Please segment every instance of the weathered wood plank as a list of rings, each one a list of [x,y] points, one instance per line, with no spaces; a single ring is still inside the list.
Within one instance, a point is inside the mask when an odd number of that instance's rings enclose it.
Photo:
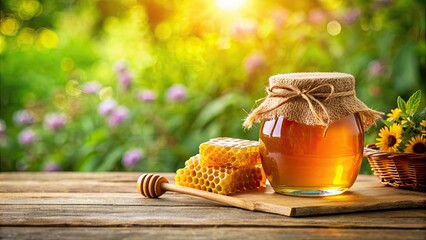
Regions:
[[[143,172],[79,172],[0,172],[0,181],[29,181],[33,180],[40,181],[52,181],[57,182],[57,181],[80,180],[93,180],[103,182],[132,182],[137,180],[137,179]],[[379,182],[376,176],[368,175],[359,175],[356,181],[359,182]],[[156,173],[168,178],[172,180],[175,174],[169,172],[167,173]]]
[[[291,207],[291,216],[299,216],[340,213],[384,209],[413,208],[424,208],[426,205],[426,194],[418,192],[389,188],[381,185],[371,176],[365,177],[361,176],[365,181],[357,182],[351,190],[341,195],[329,197],[315,198],[290,197],[274,193],[270,186],[264,189],[234,195],[234,197],[250,200],[258,203],[264,211],[287,215]],[[54,200],[50,199],[43,200],[42,198],[32,199],[24,196],[4,197],[4,194],[17,193],[86,193],[89,195],[95,193],[99,193],[98,197],[88,198],[83,198],[80,196],[65,195],[56,200],[64,204],[68,204],[135,205],[144,205],[144,201],[140,195],[136,193],[135,181],[125,180],[121,176],[122,182],[97,180],[90,176],[95,176],[99,174],[81,174],[87,178],[92,178],[91,180],[84,180],[78,179],[79,174],[71,173],[62,173],[65,176],[70,177],[69,181],[60,177],[61,173],[52,173],[59,180],[55,181],[51,178],[44,177],[45,181],[38,181],[37,177],[32,180],[23,180],[24,174],[20,173],[12,174],[5,174],[10,176],[12,180],[5,180],[0,182],[0,204],[15,204],[28,202],[33,200],[41,204],[55,204]],[[111,193],[122,193],[124,196],[113,196],[117,199],[102,197],[102,194],[109,194]],[[101,179],[109,175],[114,179],[115,174],[99,173]],[[126,198],[124,194],[130,194],[134,194],[133,199]],[[167,194],[161,198],[166,199],[171,196],[177,196],[172,194]],[[123,175],[134,177],[139,174],[130,173]],[[174,174],[165,174],[172,181]],[[17,181],[13,181],[14,176],[22,180]],[[156,205],[155,201],[150,200],[147,202]],[[181,199],[174,199],[177,203]],[[31,176],[35,174],[27,174],[27,176]],[[171,201],[166,204],[172,204]],[[282,209],[286,210],[284,214]],[[64,199],[67,197],[71,199]]]
[[[128,206],[207,206],[211,207],[224,205],[222,204],[196,197],[189,197],[184,195],[170,192],[172,193],[166,193],[162,198],[156,199],[151,199],[145,198],[136,193],[0,193],[0,204],[13,205],[59,205],[83,205]],[[335,202],[319,202],[316,207],[295,207],[295,211],[312,211],[316,214],[323,212],[327,214],[327,210],[345,212],[350,211],[353,209],[345,210],[348,206],[344,204],[340,205],[339,201]],[[410,208],[413,203],[399,202],[397,198],[389,198],[388,201],[394,201],[393,204],[395,208],[401,207]],[[373,210],[377,208],[376,204],[381,204],[381,202],[374,199],[370,201],[366,200],[366,204],[361,208],[368,210],[369,206]]]
[[[0,193],[25,192],[96,192],[115,193],[136,192],[136,183],[137,179],[133,179],[133,181],[107,181],[85,180],[72,179],[74,180],[41,181],[33,180],[22,180],[18,181],[8,180],[4,180],[0,181]],[[400,191],[407,191],[413,193],[412,191],[388,188],[376,183],[364,183],[363,186],[373,189],[377,189],[381,191],[391,191],[395,190]],[[171,184],[175,181],[170,180]]]
[[[54,193],[36,192],[34,193],[0,193],[0,205],[59,205],[100,205],[143,206],[222,206],[224,205],[212,201],[196,197],[190,197],[181,194],[170,192],[166,193],[162,198],[156,199],[152,199],[146,198],[135,192],[136,193]]]
[[[136,180],[133,182],[103,182],[88,180],[83,180],[63,181],[57,180],[59,181],[40,181],[4,181],[0,182],[0,192],[67,192],[86,192],[109,193],[136,193]]]
[[[252,212],[229,207],[182,206],[133,206],[65,205],[0,205],[0,225],[27,226],[142,226],[150,227],[155,226],[237,226],[298,227],[321,227],[344,228],[394,228],[421,229],[426,228],[426,210],[408,210],[356,213],[327,216],[317,216],[306,218],[292,218],[278,215],[256,212]]]
[[[391,229],[352,229],[308,228],[270,228],[258,227],[254,228],[240,227],[193,228],[183,227],[176,227],[126,228],[128,227],[114,228],[99,228],[93,227],[87,228],[75,227],[71,228],[63,227],[0,227],[0,238],[5,240],[12,239],[42,239],[46,240],[55,239],[60,239],[64,240],[71,239],[141,239],[195,239],[241,239],[242,235],[247,240],[255,239],[254,240],[262,239],[266,240],[273,239],[320,239],[328,240],[337,239],[359,239],[361,235],[363,240],[377,239],[386,240],[402,239],[409,240],[424,240],[426,237],[426,230],[416,229],[411,230]]]
[[[140,172],[81,172],[0,172],[0,181],[30,181],[34,180],[39,181],[51,181],[55,182],[59,181],[80,180],[88,180],[104,182],[130,182],[136,181],[139,176],[144,173]],[[171,173],[158,173],[164,176],[172,177],[175,174]]]
[[[296,218],[292,218],[271,214],[247,211],[225,206],[206,200],[169,192],[159,199],[145,199],[136,192],[135,184],[140,173],[0,173],[0,226],[0,239],[73,239],[77,238],[96,239],[115,239],[119,238],[136,239],[143,237],[149,239],[185,239],[189,238],[208,239],[214,238],[237,239],[243,236],[247,239],[275,239],[279,238],[300,239],[426,239],[426,209],[365,212]],[[375,176],[359,176],[356,184],[368,187],[371,191],[360,190],[334,197],[322,198],[314,198],[318,207],[333,205],[338,208],[352,201],[354,197],[370,204],[378,203],[382,195],[398,192],[405,196],[411,195],[421,200],[426,196],[422,193],[399,191],[379,185]],[[296,205],[313,199],[303,198],[292,198],[290,203]],[[387,200],[400,201],[399,197],[388,195]],[[162,174],[172,179],[175,174]]]

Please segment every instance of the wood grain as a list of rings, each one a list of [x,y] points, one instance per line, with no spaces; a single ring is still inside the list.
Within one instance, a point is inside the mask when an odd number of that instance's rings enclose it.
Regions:
[[[364,182],[357,182],[349,191],[337,196],[319,197],[296,197],[283,195],[274,193],[273,189],[269,186],[265,189],[261,191],[255,191],[234,195],[238,198],[259,202],[263,208],[262,211],[274,213],[289,216],[302,216],[326,214],[340,213],[364,211],[409,208],[419,208],[421,209],[426,207],[426,193],[391,188],[382,186],[378,183]],[[289,207],[292,210],[287,215]]]
[[[315,216],[307,218],[291,218],[274,214],[247,211],[231,207],[159,206],[120,206],[52,205],[0,205],[0,225],[29,226],[100,226],[104,227],[115,226],[138,226],[142,227],[159,226],[240,226],[255,227],[259,226],[280,227],[324,227],[347,228],[385,228],[420,229],[426,227],[426,212],[417,210],[375,212],[354,213],[342,215],[322,216]]]
[[[384,187],[378,183],[374,176],[360,176],[354,186],[347,192],[341,195],[335,196],[316,198],[286,196],[274,193],[271,187],[232,196],[234,197],[255,202],[257,210],[289,216],[302,216],[364,211],[409,208],[426,208],[426,193]],[[81,174],[81,178],[78,173],[55,173],[43,175],[39,173],[30,174],[14,173],[0,174],[0,197],[5,193],[23,193],[28,192],[45,193],[49,192],[54,193],[60,192],[69,193],[123,193],[117,203],[116,198],[109,198],[117,204],[139,204],[136,198],[136,181],[140,174],[132,173],[127,174],[107,173],[100,173],[98,179],[93,177],[93,174]],[[97,199],[91,197],[89,202],[77,197],[72,199],[80,204],[109,204],[105,197]],[[13,197],[5,196],[3,200],[5,204],[13,204]],[[173,174],[161,174],[166,176],[173,183]],[[169,197],[174,195],[168,194],[160,198],[172,201]],[[165,202],[149,202],[153,205],[161,204]],[[192,201],[199,204],[199,199]],[[18,201],[23,201],[20,197]],[[203,204],[208,204],[204,200]]]
[[[204,239],[282,239],[426,239],[426,209],[402,209],[300,217],[287,217],[274,214],[248,211],[226,206],[204,199],[168,192],[158,199],[149,199],[141,197],[136,191],[135,183],[140,173],[0,173],[0,227],[0,239],[142,239],[189,239],[193,238]],[[359,176],[357,183],[368,184],[379,196],[395,189],[381,186],[374,176]],[[380,200],[380,196],[373,197],[375,193],[361,193],[355,197],[367,199],[370,203]],[[350,198],[334,199],[329,197],[323,199],[325,205],[335,202],[339,206]],[[170,180],[175,174],[165,174]],[[411,194],[404,191],[404,195]]]
[[[11,239],[19,239],[24,240],[37,238],[46,240],[55,239],[60,239],[64,240],[73,239],[100,239],[101,236],[103,240],[116,239],[162,239],[166,240],[187,239],[241,239],[243,235],[245,240],[293,239],[315,239],[319,240],[348,239],[359,239],[361,235],[363,240],[392,240],[396,239],[413,240],[425,238],[425,231],[416,229],[411,230],[391,229],[345,229],[323,228],[277,228],[259,227],[255,228],[243,227],[221,227],[207,228],[201,227],[197,228],[185,227],[160,227],[140,228],[118,227],[105,228],[87,227],[76,227],[72,228],[62,227],[0,227],[0,239],[8,240]]]

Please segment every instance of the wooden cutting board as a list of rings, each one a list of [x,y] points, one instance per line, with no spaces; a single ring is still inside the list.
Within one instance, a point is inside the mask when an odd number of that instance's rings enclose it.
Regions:
[[[424,209],[426,206],[426,193],[392,188],[384,186],[377,181],[371,182],[371,176],[359,176],[355,184],[346,192],[340,195],[324,197],[300,197],[290,196],[274,193],[272,187],[268,185],[264,189],[233,195],[233,197],[249,200],[255,202],[260,211],[295,217],[298,216],[304,216],[328,214],[381,210],[392,209],[420,208]]]

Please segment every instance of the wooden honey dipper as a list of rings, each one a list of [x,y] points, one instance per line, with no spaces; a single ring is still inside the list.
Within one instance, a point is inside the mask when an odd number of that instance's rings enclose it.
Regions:
[[[170,183],[165,177],[155,174],[143,174],[138,178],[137,185],[137,190],[144,196],[148,198],[157,198],[162,195],[167,191],[171,191],[186,194],[195,196],[214,201],[228,205],[252,211],[264,211],[262,207],[257,203],[246,200],[236,198],[218,194],[204,191],[187,187],[179,186]]]

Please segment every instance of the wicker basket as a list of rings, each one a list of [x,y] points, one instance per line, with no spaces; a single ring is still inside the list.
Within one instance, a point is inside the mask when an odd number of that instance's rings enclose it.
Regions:
[[[382,184],[389,186],[425,192],[426,190],[426,154],[402,153],[391,153],[381,152],[377,150],[375,144],[369,144],[364,149],[364,155],[368,160],[371,167],[375,174],[379,179]]]

